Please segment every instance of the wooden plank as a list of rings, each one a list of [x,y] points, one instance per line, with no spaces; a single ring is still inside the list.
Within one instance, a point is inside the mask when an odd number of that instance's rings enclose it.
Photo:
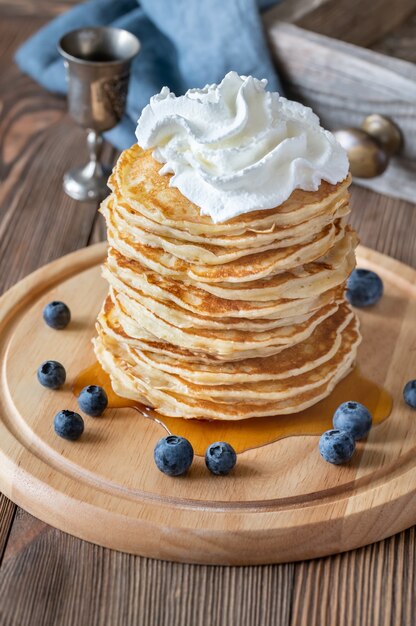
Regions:
[[[184,565],[141,558],[111,551],[79,540],[49,527],[38,527],[38,533],[32,530],[38,523],[26,513],[19,511],[10,539],[3,566],[0,571],[1,623],[7,625],[32,626],[36,624],[51,626],[69,626],[84,624],[91,626],[139,624],[143,626],[182,626],[187,623],[196,626],[228,626],[233,623],[245,626],[270,626],[276,624],[289,624],[291,594],[294,566],[290,564],[277,566],[231,568]]]
[[[50,528],[48,525],[29,515],[28,513],[17,507],[16,514],[8,543],[4,555],[4,559],[6,560],[21,552],[42,533]]]
[[[289,22],[307,30],[361,46],[366,47],[377,41],[403,22],[416,8],[415,0],[373,0],[369,2],[362,2],[362,0],[291,0],[280,3],[266,14],[264,19],[267,27],[275,21]]]
[[[15,512],[16,508],[15,505],[2,494],[0,492],[0,564],[1,564],[4,552],[8,539],[10,530]]]
[[[416,571],[415,545],[416,541],[416,529],[413,528],[384,542],[334,557],[296,564],[290,626],[321,626],[325,625],[348,626],[354,625],[365,626],[408,626],[414,622]]]

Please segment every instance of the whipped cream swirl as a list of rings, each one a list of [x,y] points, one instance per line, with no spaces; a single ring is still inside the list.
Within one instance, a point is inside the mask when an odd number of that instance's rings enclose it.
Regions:
[[[320,126],[319,119],[311,109],[266,90],[267,81],[239,75],[230,71],[219,85],[208,85],[202,89],[191,89],[183,96],[177,97],[166,87],[153,97],[143,111],[138,123],[136,134],[140,146],[145,149],[154,148],[153,157],[165,165],[160,169],[161,174],[173,173],[169,184],[178,188],[184,196],[200,207],[201,213],[210,216],[214,222],[222,222],[247,212],[277,207],[287,199],[296,188],[311,191],[317,190],[322,180],[335,184],[347,176],[349,166],[346,153],[331,133]]]

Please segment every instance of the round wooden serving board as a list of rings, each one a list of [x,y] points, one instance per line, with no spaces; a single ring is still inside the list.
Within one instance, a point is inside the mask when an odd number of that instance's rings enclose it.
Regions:
[[[290,437],[240,455],[236,470],[228,477],[213,477],[205,468],[203,458],[197,457],[188,475],[174,480],[158,472],[153,462],[153,447],[163,433],[161,427],[130,409],[109,409],[101,419],[85,418],[86,429],[79,442],[66,442],[55,435],[51,424],[57,410],[78,406],[70,388],[77,374],[95,361],[91,345],[95,318],[108,288],[98,269],[106,251],[103,243],[60,259],[30,275],[5,294],[0,301],[0,489],[16,503],[44,521],[81,538],[115,549],[157,558],[190,562],[224,564],[254,564],[306,559],[351,549],[379,540],[416,523],[416,414],[402,400],[402,387],[408,379],[416,377],[416,271],[376,252],[361,248],[358,253],[358,266],[375,269],[385,281],[385,295],[376,307],[360,312],[364,340],[358,358],[363,374],[385,387],[395,398],[391,417],[371,431],[367,441],[360,443],[352,462],[342,468],[327,464],[318,456],[316,436]],[[55,359],[66,365],[67,382],[62,390],[52,392],[40,386],[36,379],[37,366],[45,359]],[[42,307],[53,299],[64,300],[71,308],[73,319],[66,331],[53,331],[42,322]]]

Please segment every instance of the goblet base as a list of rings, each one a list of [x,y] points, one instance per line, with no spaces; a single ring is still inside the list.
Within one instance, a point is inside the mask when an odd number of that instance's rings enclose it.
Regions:
[[[64,175],[63,184],[64,191],[72,198],[78,201],[102,201],[110,192],[107,183],[108,178],[111,172],[111,168],[103,166],[97,162],[89,162],[87,165],[70,170]]]

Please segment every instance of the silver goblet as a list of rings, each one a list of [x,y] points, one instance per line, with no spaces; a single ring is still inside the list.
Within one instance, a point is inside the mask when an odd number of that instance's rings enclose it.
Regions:
[[[131,60],[139,53],[140,42],[132,33],[121,29],[106,27],[76,29],[66,34],[59,42],[58,49],[64,60],[67,72],[68,88],[68,110],[73,119],[80,125],[88,130],[87,141],[89,161],[86,165],[69,171],[65,174],[63,185],[65,192],[74,199],[82,201],[103,199],[108,193],[107,180],[111,169],[101,165],[100,158],[103,140],[101,134],[115,126],[123,115],[126,101]]]

